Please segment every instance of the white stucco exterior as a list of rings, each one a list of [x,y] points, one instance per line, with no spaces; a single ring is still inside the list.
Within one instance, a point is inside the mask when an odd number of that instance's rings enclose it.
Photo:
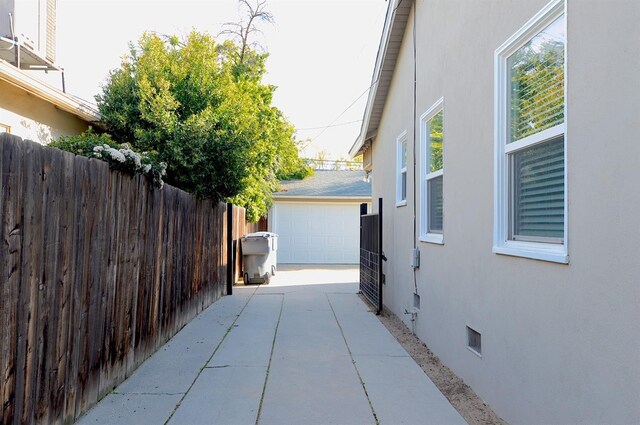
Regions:
[[[419,153],[419,117],[440,98],[444,96],[444,244],[416,242],[421,254],[420,268],[415,271],[417,291],[422,301],[415,325],[416,333],[440,359],[477,392],[503,418],[512,424],[640,424],[640,226],[637,221],[640,202],[640,3],[636,0],[567,0],[566,110],[568,226],[567,237],[568,265],[493,253],[494,201],[494,53],[496,49],[547,4],[548,0],[414,0],[380,120],[372,144],[372,199],[384,198],[384,251],[389,260],[386,264],[385,304],[401,318],[410,319],[402,313],[413,306],[414,273],[409,263],[409,253],[418,237],[412,222],[420,213],[419,189],[413,190],[419,179],[419,159],[414,162],[413,145]],[[408,142],[407,206],[396,207],[396,170],[390,158],[396,157],[396,138],[406,130]],[[467,325],[482,334],[482,358],[467,349]],[[415,17],[417,87],[415,112],[413,84],[414,68],[413,22]]]
[[[73,135],[82,133],[93,123],[97,123],[99,115],[95,107],[60,91],[35,78],[27,72],[19,70],[7,62],[0,60],[0,131],[7,131],[22,138],[45,144],[63,135]]]

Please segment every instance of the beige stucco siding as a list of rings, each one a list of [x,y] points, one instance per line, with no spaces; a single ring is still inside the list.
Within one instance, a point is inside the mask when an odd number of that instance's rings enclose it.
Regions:
[[[88,123],[74,115],[60,109],[49,102],[26,92],[19,88],[0,79],[0,124],[10,126],[12,134],[44,144],[60,136],[78,134],[87,129]]]
[[[507,1],[417,0],[417,95],[416,120],[439,98],[444,95],[444,245],[418,242],[422,263],[415,276],[422,305],[416,323],[417,335],[507,421],[513,424],[562,423],[596,423],[625,424],[640,423],[640,230],[638,215],[640,208],[640,48],[640,3],[634,0],[599,1],[567,0],[567,96],[568,265],[493,254],[494,182],[494,51],[547,4],[546,0]],[[404,310],[413,306],[414,278],[408,256],[413,243],[413,71],[412,19],[411,15],[373,148],[373,199],[384,197],[386,270],[385,304],[407,321]],[[405,129],[408,133],[409,158],[407,206],[395,207],[395,165],[396,139]],[[466,325],[482,333],[482,359],[466,349]]]

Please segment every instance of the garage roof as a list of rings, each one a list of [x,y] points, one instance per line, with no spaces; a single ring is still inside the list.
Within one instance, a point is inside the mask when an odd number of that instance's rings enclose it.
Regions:
[[[332,197],[338,198],[367,197],[371,197],[371,183],[365,181],[365,172],[361,170],[354,171],[340,170],[316,170],[313,175],[302,180],[281,181],[282,190],[273,194],[277,198],[300,197],[317,197],[321,198]]]

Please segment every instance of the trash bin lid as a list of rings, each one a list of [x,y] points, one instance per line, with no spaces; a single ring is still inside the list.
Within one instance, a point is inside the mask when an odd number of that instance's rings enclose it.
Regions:
[[[245,239],[268,238],[275,237],[279,236],[277,234],[270,232],[254,232],[256,233],[251,233],[244,236]]]

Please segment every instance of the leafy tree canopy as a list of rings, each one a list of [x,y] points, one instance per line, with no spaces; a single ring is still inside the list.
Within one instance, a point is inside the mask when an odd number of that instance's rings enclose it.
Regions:
[[[247,217],[254,221],[266,214],[271,203],[271,193],[278,188],[278,179],[304,177],[311,172],[299,157],[294,134],[295,129],[272,103],[275,87],[262,83],[267,55],[230,41],[219,43],[207,34],[192,31],[183,41],[176,36],[166,37],[152,33],[144,34],[123,59],[120,68],[112,71],[96,100],[108,130],[115,140],[130,143],[136,150],[157,152],[158,160],[167,163],[166,182],[199,196],[221,201],[228,200],[247,209]]]

